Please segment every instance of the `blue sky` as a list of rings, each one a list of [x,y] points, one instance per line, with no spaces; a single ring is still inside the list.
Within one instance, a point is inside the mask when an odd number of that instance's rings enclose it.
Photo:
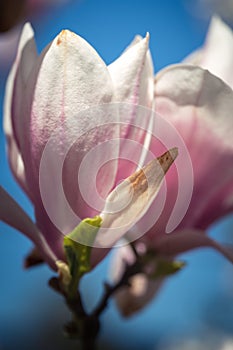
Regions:
[[[138,349],[151,350],[175,338],[196,336],[200,338],[209,328],[220,333],[233,335],[233,309],[232,305],[233,287],[229,281],[233,274],[233,268],[224,258],[209,250],[203,250],[184,255],[182,258],[188,262],[188,267],[178,275],[170,279],[156,299],[141,313],[129,320],[122,320],[112,302],[102,320],[103,326],[101,340],[111,345],[112,349]],[[124,49],[136,34],[144,35],[148,31],[151,37],[150,46],[156,71],[169,64],[178,62],[203,43],[209,20],[201,20],[193,16],[181,0],[146,1],[114,0],[83,0],[79,2],[75,1],[46,13],[42,18],[35,20],[33,24],[39,51],[62,29],[68,28],[76,32],[92,44],[107,63],[113,61]],[[30,242],[12,229],[0,222],[0,262],[1,266],[0,313],[0,350],[29,349],[42,349],[49,345],[50,349],[72,349],[76,346],[63,338],[61,332],[62,324],[70,318],[60,297],[54,294],[47,286],[47,281],[53,275],[46,266],[27,271],[22,269],[22,261],[31,246]],[[1,163],[0,182],[32,216],[32,208],[10,173],[5,154],[2,128],[0,134],[0,155]],[[88,308],[94,304],[100,295],[102,283],[107,273],[109,258],[83,281],[83,291]],[[211,229],[211,235],[223,241],[230,241],[229,234],[232,230],[233,218],[228,218]],[[1,71],[0,94],[0,104],[3,100],[4,88],[7,70]]]

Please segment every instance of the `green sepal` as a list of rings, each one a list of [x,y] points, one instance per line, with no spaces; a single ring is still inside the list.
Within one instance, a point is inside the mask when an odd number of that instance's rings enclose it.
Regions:
[[[172,275],[178,272],[184,267],[186,266],[186,263],[181,261],[170,261],[166,260],[159,258],[161,259],[156,260],[156,266],[155,271],[151,273],[149,277],[152,279],[156,279],[158,278],[167,276]]]
[[[90,260],[91,256],[92,245],[103,220],[98,216],[92,218],[87,218],[82,221],[72,232],[64,237],[64,248],[68,264],[72,278],[70,283],[67,289],[68,293],[71,297],[75,295],[78,287],[79,282],[82,276],[87,273],[91,270]],[[86,245],[78,242],[85,242]]]

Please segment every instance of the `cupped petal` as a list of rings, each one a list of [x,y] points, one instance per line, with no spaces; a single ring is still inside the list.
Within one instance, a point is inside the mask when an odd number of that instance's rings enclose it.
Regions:
[[[48,245],[46,241],[36,226],[29,217],[23,210],[7,192],[0,186],[0,220],[4,222],[18,230],[24,234],[33,241],[36,246],[39,250],[44,260],[54,269],[56,269],[56,265],[55,262],[57,259],[55,255],[51,250]]]
[[[158,98],[163,98],[168,100],[181,107],[195,107],[199,113],[195,117],[200,118],[204,123],[208,123],[208,126],[213,129],[213,132],[222,140],[222,144],[231,149],[233,148],[232,142],[231,142],[233,134],[233,118],[231,117],[232,97],[232,89],[216,76],[201,68],[190,65],[183,65],[181,64],[168,67],[158,73],[155,79],[155,106],[157,107],[159,104]],[[185,127],[188,123],[189,116],[186,112],[186,117],[183,123]],[[174,115],[173,120],[178,119],[177,115]]]
[[[9,162],[13,173],[16,179],[28,195],[28,187],[26,182],[24,166],[20,150],[16,141],[16,136],[13,129],[12,119],[20,117],[19,112],[21,107],[20,106],[22,102],[27,80],[37,55],[34,39],[34,33],[30,24],[26,23],[23,29],[18,47],[17,55],[8,77],[6,85],[4,104],[4,117],[3,126],[7,141],[7,147]],[[16,79],[17,75],[19,79]]]
[[[154,280],[150,279],[144,274],[137,274],[130,278],[130,286],[124,287],[117,291],[114,297],[116,301],[118,309],[123,316],[128,317],[141,309],[151,301],[155,296],[159,290],[162,285],[163,279],[158,279]],[[135,255],[132,249],[128,244],[119,248],[115,248],[110,265],[110,277],[113,283],[117,283],[122,276],[125,268],[127,264],[132,265],[135,261]]]
[[[180,135],[180,139],[184,142],[191,158],[194,177],[193,185],[188,177],[178,186],[177,175],[170,173],[167,177],[167,197],[165,209],[157,224],[151,231],[152,236],[154,231],[163,232],[175,203],[177,192],[184,187],[194,186],[190,205],[186,207],[187,212],[181,224],[182,228],[192,227],[204,229],[211,223],[228,212],[224,199],[221,195],[233,180],[233,146],[232,142],[233,136],[233,120],[232,116],[233,104],[233,92],[224,82],[207,71],[197,67],[186,65],[175,65],[162,70],[155,79],[155,109],[166,121],[174,126]],[[162,148],[157,139],[152,141],[151,150],[154,154]],[[179,168],[176,173],[185,173],[187,169],[182,168],[183,157],[181,153]],[[214,210],[210,212],[208,208],[214,199],[221,199],[216,205]],[[205,216],[208,211],[208,219]]]
[[[187,57],[184,62],[193,64],[201,66],[201,67],[209,70],[213,74],[219,77],[224,81],[230,86],[233,87],[233,32],[229,26],[225,23],[218,17],[214,16],[211,21],[205,43],[201,49]]]
[[[121,140],[120,145],[120,150],[118,170],[116,183],[132,174],[136,170],[138,165],[143,165],[144,159],[141,158],[142,152],[142,147],[137,147],[137,144],[146,146],[149,128],[151,128],[151,110],[153,98],[153,64],[150,52],[148,47],[149,39],[149,34],[143,39],[138,36],[116,61],[109,65],[108,68],[114,84],[116,101],[121,102],[121,108],[119,112],[119,120],[121,124],[120,133]],[[146,109],[140,108],[140,106],[148,107]],[[136,142],[127,142],[127,140],[132,140]]]

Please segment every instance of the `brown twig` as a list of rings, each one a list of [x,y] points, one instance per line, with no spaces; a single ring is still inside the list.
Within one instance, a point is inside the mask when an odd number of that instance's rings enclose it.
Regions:
[[[108,304],[109,300],[114,294],[116,292],[123,287],[130,286],[130,281],[131,277],[138,273],[142,272],[143,265],[141,260],[138,255],[136,260],[131,266],[126,263],[125,270],[120,280],[115,284],[111,285],[107,283],[104,284],[104,292],[102,297],[100,301],[94,310],[90,314],[86,313],[85,309],[83,305],[79,291],[77,293],[71,300],[62,287],[62,286],[58,278],[54,277],[49,282],[50,287],[56,291],[64,296],[66,303],[68,307],[72,313],[73,317],[72,321],[65,325],[64,330],[67,335],[72,338],[76,338],[80,339],[82,346],[82,350],[94,350],[95,348],[96,339],[98,335],[100,327],[100,322],[99,320],[101,315],[106,308]]]

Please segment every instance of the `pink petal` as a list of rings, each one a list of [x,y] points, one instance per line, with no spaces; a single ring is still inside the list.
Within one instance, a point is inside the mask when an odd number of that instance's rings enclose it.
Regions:
[[[233,134],[233,120],[231,112],[233,108],[233,91],[219,79],[203,69],[194,66],[178,65],[169,67],[158,74],[155,83],[155,94],[156,110],[162,117],[165,122],[172,124],[180,135],[180,142],[184,142],[191,158],[194,175],[194,187],[190,205],[183,193],[184,189],[192,188],[192,182],[187,173],[188,169],[184,160],[184,154],[181,150],[176,174],[169,172],[167,178],[167,197],[164,211],[158,222],[151,231],[159,233],[164,232],[170,216],[181,219],[185,215],[180,227],[184,228],[193,227],[204,229],[210,224],[228,212],[228,209],[222,195],[233,180],[233,148],[232,144]],[[154,154],[161,150],[161,145],[157,140],[153,140],[151,149]],[[167,142],[164,138],[164,127],[162,131],[158,130],[157,135]],[[182,174],[183,180],[178,184],[177,173]],[[181,193],[179,203],[175,204],[177,193]],[[178,145],[174,142],[172,132],[169,141],[174,145]],[[179,220],[174,224],[173,230],[178,226]],[[209,211],[210,204],[213,210]],[[186,209],[181,206],[186,205]]]
[[[213,74],[217,76],[227,83],[229,86],[233,87],[233,33],[230,27],[225,23],[218,17],[214,16],[211,21],[205,44],[203,48],[185,59],[185,63],[191,63],[202,67],[209,70]]]
[[[218,216],[224,216],[228,214],[231,214],[233,210],[233,184],[231,180],[227,181],[225,185],[220,187],[208,200],[208,204],[205,209],[200,219],[198,220],[202,223],[202,227],[207,227],[213,223],[213,221],[212,217],[213,213],[218,213]]]
[[[19,106],[22,102],[22,95],[25,89],[27,79],[35,59],[37,55],[34,40],[34,33],[29,23],[25,24],[25,25],[21,35],[16,58],[9,75],[6,86],[4,105],[4,131],[7,138],[7,148],[10,165],[13,173],[16,179],[24,190],[28,193],[28,187],[26,183],[24,166],[21,154],[16,141],[12,124],[12,118],[20,118],[19,112],[21,107]],[[14,93],[15,94],[19,93],[20,92],[21,96],[19,97],[16,103]],[[12,110],[12,102],[17,104]],[[11,114],[14,110],[16,113]],[[21,123],[22,119],[17,122]],[[16,80],[17,75],[18,75],[18,79]]]
[[[154,247],[159,254],[171,255],[175,255],[194,249],[204,247],[208,247],[213,248],[219,252],[226,257],[229,261],[233,262],[233,248],[223,246],[210,238],[202,231],[193,229],[185,229],[187,230],[179,231],[175,232],[169,235],[164,234],[163,236],[158,239],[154,240]]]
[[[131,286],[121,288],[115,295],[115,299],[119,310],[122,315],[126,317],[130,316],[141,309],[151,301],[155,296],[161,287],[163,279],[159,279],[155,280],[150,279],[144,274],[137,274],[131,278],[130,281]],[[132,265],[135,261],[135,256],[130,246],[126,245],[119,248],[115,248],[110,267],[110,276],[111,280],[115,283],[119,281],[122,275],[127,264]]]
[[[23,154],[25,158],[27,178],[35,197],[36,215],[38,225],[48,239],[50,244],[61,258],[63,257],[62,246],[62,234],[67,234],[85,217],[92,216],[101,211],[104,202],[103,198],[110,190],[114,184],[117,162],[112,162],[100,170],[101,175],[96,183],[97,171],[101,165],[110,159],[118,158],[118,148],[116,144],[107,144],[104,153],[99,145],[118,136],[118,126],[111,123],[118,121],[115,105],[109,104],[113,101],[114,93],[111,79],[106,66],[93,48],[82,38],[69,31],[62,31],[45,50],[40,57],[30,76],[30,83],[27,88],[27,101],[26,106],[30,106],[30,99],[32,98],[31,111],[27,110],[25,114],[26,118],[30,117],[29,130],[19,124]],[[30,140],[26,139],[25,134],[30,134]],[[88,196],[89,201],[81,196],[84,195]]]
[[[11,226],[23,233],[35,243],[45,261],[54,269],[56,269],[55,262],[57,259],[53,252],[52,252],[44,238],[36,226],[29,217],[23,210],[5,190],[0,186],[0,220],[1,220]]]
[[[151,108],[153,99],[153,65],[150,53],[148,48],[149,34],[143,39],[136,37],[135,39],[122,55],[108,67],[110,73],[115,87],[116,101],[121,102],[119,114],[121,124],[121,133],[120,158],[116,183],[132,174],[136,169],[138,164],[143,165],[143,159],[141,159],[142,147],[147,141],[147,131],[150,125],[151,119],[151,111],[140,106]],[[134,142],[127,141],[132,139]]]

